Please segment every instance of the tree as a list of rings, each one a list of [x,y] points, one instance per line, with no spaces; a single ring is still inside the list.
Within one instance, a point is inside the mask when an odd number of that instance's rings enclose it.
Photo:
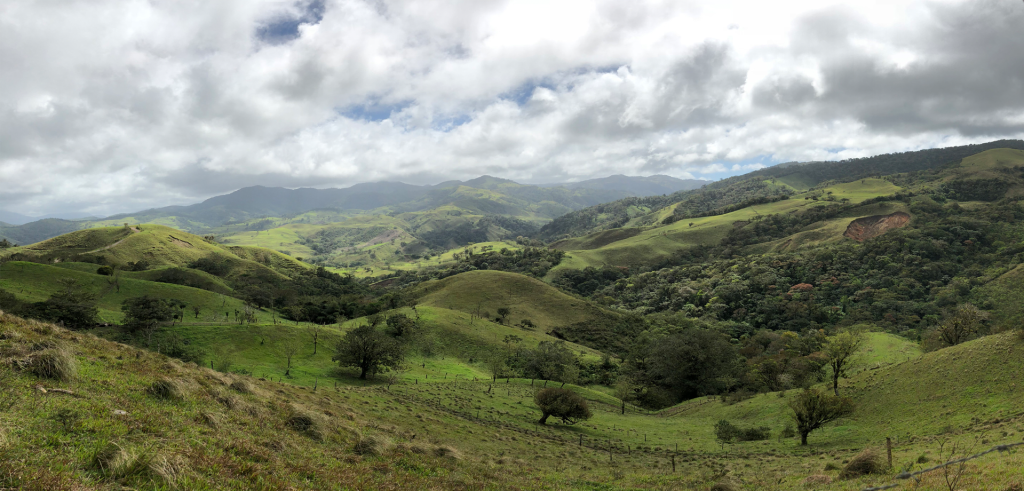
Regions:
[[[413,319],[404,314],[393,314],[386,319],[387,333],[396,338],[401,338],[406,337],[413,333],[416,324]]]
[[[57,281],[61,287],[48,300],[32,304],[31,316],[54,323],[58,323],[70,328],[81,328],[91,326],[95,324],[98,311],[95,305],[95,295],[84,290],[78,280],[73,278],[61,278]]]
[[[535,349],[525,353],[525,359],[522,367],[523,375],[527,377],[566,382],[566,375],[570,374],[567,370],[569,366],[576,366],[578,362],[577,358],[567,347],[564,341],[551,342],[542,340]]]
[[[534,401],[543,414],[538,423],[544,425],[551,415],[562,419],[563,423],[572,425],[580,421],[590,419],[591,413],[585,399],[571,390],[553,387],[541,390],[535,394]]]
[[[146,295],[127,299],[122,302],[121,310],[124,314],[123,323],[133,331],[144,330],[148,331],[148,343],[151,342],[152,335],[159,323],[174,319],[177,313],[178,300],[156,298]]]
[[[319,339],[322,333],[322,328],[318,325],[314,325],[309,328],[309,333],[312,338],[314,346],[314,350],[313,355],[316,355],[318,346]]]
[[[504,335],[503,341],[506,345],[511,354],[513,344],[517,344],[521,342],[522,338],[516,335]]]
[[[943,342],[950,346],[954,346],[970,339],[977,335],[980,331],[984,321],[987,319],[987,314],[972,304],[966,303],[957,307],[953,313],[938,329],[938,333]]]
[[[827,338],[823,351],[828,361],[828,365],[832,368],[832,382],[834,393],[838,397],[838,383],[841,377],[845,377],[854,360],[854,356],[860,348],[863,342],[863,336],[850,332],[843,332]]]
[[[286,371],[285,376],[290,376],[290,370],[294,356],[298,353],[301,348],[301,343],[294,339],[289,339],[279,343],[279,351],[286,359]]]
[[[201,307],[198,305],[193,305],[192,310],[195,316],[195,319],[198,319],[198,317],[201,311]]]
[[[801,445],[807,445],[807,438],[810,433],[828,423],[852,413],[854,406],[851,398],[835,396],[812,389],[805,389],[788,404],[794,412],[793,417],[797,425],[797,430],[801,437]]]
[[[491,354],[486,360],[487,367],[492,374],[492,381],[496,381],[500,377],[505,377],[509,371],[508,362],[508,355],[496,352]]]
[[[499,316],[501,320],[501,324],[505,324],[508,316],[511,312],[511,309],[507,307],[501,307],[497,309],[497,313]]]
[[[380,332],[370,325],[363,325],[347,333],[338,343],[335,356],[331,357],[333,361],[338,361],[340,366],[349,366],[359,368],[361,372],[359,378],[365,380],[368,375],[373,375],[389,368],[396,369],[400,366],[404,358],[404,354],[401,345],[394,339]]]

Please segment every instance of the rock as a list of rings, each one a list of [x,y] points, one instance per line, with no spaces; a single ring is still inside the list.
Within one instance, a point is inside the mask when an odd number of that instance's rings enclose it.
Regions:
[[[117,409],[111,411],[112,414],[116,416],[124,416],[128,415],[128,412],[123,410]]]

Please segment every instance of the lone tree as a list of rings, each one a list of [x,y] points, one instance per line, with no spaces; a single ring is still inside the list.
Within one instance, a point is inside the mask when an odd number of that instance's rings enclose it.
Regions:
[[[174,319],[178,312],[177,307],[179,302],[177,300],[152,297],[145,295],[141,297],[130,298],[123,301],[121,309],[124,314],[124,323],[131,331],[145,330],[149,333],[147,343],[151,343],[151,338],[159,323]]]
[[[938,333],[942,341],[949,346],[954,346],[971,339],[979,333],[984,322],[987,318],[987,314],[972,304],[967,303],[957,307],[953,313],[938,329]]]
[[[832,370],[832,382],[834,394],[838,397],[838,384],[841,377],[845,377],[849,369],[853,362],[853,357],[860,348],[864,340],[861,335],[849,332],[843,332],[827,338],[823,351]]]
[[[501,307],[497,309],[497,314],[499,315],[501,324],[505,324],[507,318],[511,313],[511,309],[507,307]]]
[[[542,416],[538,423],[544,425],[550,416],[560,417],[563,423],[571,425],[583,420],[590,419],[591,413],[585,399],[571,390],[559,388],[547,388],[535,393],[534,401],[542,412]]]
[[[806,389],[788,404],[794,412],[793,417],[797,425],[797,430],[801,438],[801,445],[807,445],[807,438],[810,433],[828,423],[852,413],[854,406],[851,398],[835,396],[812,389]]]
[[[358,367],[361,371],[359,378],[365,380],[368,375],[373,375],[387,369],[396,369],[400,367],[404,357],[401,345],[398,341],[377,330],[372,325],[363,325],[349,332],[338,342],[335,355],[331,359],[339,362],[340,366]]]

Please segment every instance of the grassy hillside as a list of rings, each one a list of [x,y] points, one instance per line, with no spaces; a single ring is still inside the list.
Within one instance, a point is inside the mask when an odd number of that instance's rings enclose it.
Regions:
[[[512,310],[507,320],[511,324],[519,324],[523,319],[527,319],[537,326],[537,331],[546,332],[558,327],[578,323],[605,321],[615,319],[617,315],[606,311],[586,301],[572,297],[538,280],[521,275],[495,271],[473,271],[443,279],[425,282],[409,293],[424,305],[477,314],[489,313],[492,320],[497,314],[497,309],[504,307]]]
[[[155,297],[181,300],[188,305],[187,317],[189,321],[214,322],[221,323],[225,321],[224,313],[239,310],[243,310],[243,301],[228,295],[195,288],[134,278],[128,274],[120,279],[120,293],[107,276],[67,268],[28,262],[7,262],[0,269],[0,287],[24,301],[37,302],[45,300],[61,289],[60,279],[75,278],[83,290],[95,293],[101,321],[106,322],[120,322],[123,316],[121,305],[125,299],[147,295]],[[268,312],[258,312],[256,316],[267,321],[273,316]],[[194,305],[202,310],[197,320],[191,310]]]
[[[794,393],[760,395],[732,405],[701,398],[653,415],[630,409],[622,415],[616,400],[600,392],[573,387],[590,402],[595,417],[579,426],[538,426],[531,398],[539,383],[521,380],[493,384],[423,370],[389,389],[382,385],[350,386],[351,376],[319,381],[318,391],[241,375],[225,374],[48,325],[0,316],[0,358],[29,360],[25,370],[10,372],[5,362],[1,395],[15,401],[12,409],[0,415],[0,484],[27,489],[211,488],[315,487],[325,489],[435,488],[554,489],[709,488],[725,474],[743,489],[806,489],[805,478],[822,474],[835,481],[828,489],[851,490],[889,482],[895,472],[839,481],[837,468],[866,446],[877,446],[887,436],[893,437],[895,469],[919,469],[944,456],[939,450],[941,440],[962,441],[981,451],[996,443],[1020,441],[1020,408],[1024,391],[1013,382],[1023,376],[1024,364],[1006,362],[1006,356],[1024,349],[1024,343],[1012,335],[993,336],[881,368],[865,370],[843,382],[840,390],[855,397],[858,410],[851,416],[812,434],[809,449],[789,438],[719,446],[711,428],[721,418],[743,426],[764,425],[776,432],[788,421],[786,402]],[[964,489],[1004,489],[1021,482],[1022,453],[991,455],[973,462],[964,473]],[[56,351],[79,366],[73,378],[58,381],[32,374],[36,361]],[[903,354],[882,335],[868,343],[879,359],[898,362]],[[940,473],[925,477],[924,490],[942,485]],[[35,385],[72,391],[41,393]]]
[[[121,266],[145,261],[150,267],[185,267],[201,258],[207,258],[228,265],[227,278],[250,274],[269,274],[283,278],[307,270],[308,266],[291,257],[269,249],[245,246],[222,246],[198,236],[160,225],[146,224],[127,227],[111,227],[82,230],[63,235],[35,244],[8,250],[6,256],[13,258],[23,258],[54,263],[85,260]]]

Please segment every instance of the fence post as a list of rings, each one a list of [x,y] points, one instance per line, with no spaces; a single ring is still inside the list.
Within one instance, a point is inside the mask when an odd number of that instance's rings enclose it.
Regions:
[[[672,472],[675,473],[676,471],[676,466],[675,457],[674,453],[671,457],[672,467]]]
[[[887,436],[886,441],[888,464],[891,469],[892,467],[892,445],[891,438]]]

